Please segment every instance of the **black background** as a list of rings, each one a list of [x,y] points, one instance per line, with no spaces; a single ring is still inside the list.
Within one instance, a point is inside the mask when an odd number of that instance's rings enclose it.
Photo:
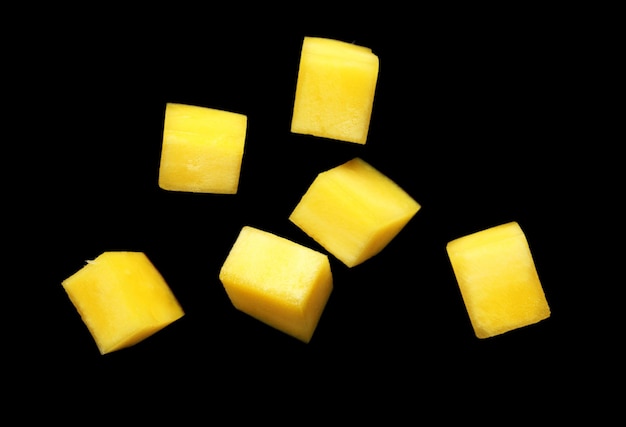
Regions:
[[[416,10],[415,15],[389,18],[374,12],[350,17],[331,15],[307,23],[289,16],[258,19],[257,26],[243,25],[238,15],[178,9],[161,22],[124,11],[98,21],[96,13],[86,13],[70,25],[54,25],[28,44],[29,84],[15,88],[23,94],[15,108],[25,124],[15,124],[22,141],[8,194],[17,196],[8,225],[18,240],[10,245],[13,287],[23,292],[12,301],[4,347],[19,378],[11,394],[19,400],[83,396],[94,410],[119,414],[122,408],[138,407],[140,415],[173,407],[182,415],[198,407],[207,419],[225,403],[270,401],[262,418],[278,417],[286,398],[293,398],[307,417],[322,408],[350,408],[357,413],[386,412],[418,417],[437,403],[475,403],[468,415],[505,403],[520,414],[531,408],[552,409],[555,414],[579,412],[587,398],[616,377],[603,370],[616,352],[615,341],[601,338],[601,315],[591,313],[598,300],[588,291],[582,269],[589,259],[578,238],[593,232],[583,220],[596,192],[583,184],[588,171],[579,161],[581,148],[571,143],[585,125],[570,113],[578,108],[580,92],[572,91],[577,50],[584,39],[561,12],[540,11]],[[242,225],[252,225],[324,251],[287,219],[315,175],[358,155],[406,189],[423,207],[405,228],[379,255],[350,270],[331,256],[335,287],[311,343],[304,344],[233,309],[218,279],[219,270]],[[445,251],[448,240],[515,219],[525,231],[553,315],[541,323],[486,340],[474,336]],[[97,255],[110,250],[144,251],[169,284],[186,312],[185,317],[135,346],[102,357],[59,283]],[[305,36],[329,37],[369,47],[380,57],[380,70],[368,141],[364,146],[289,133],[301,43]],[[238,195],[171,193],[158,189],[157,181],[165,103],[180,102],[247,114],[248,130]],[[139,398],[151,400],[151,405],[137,404]],[[385,396],[395,403],[382,406]]]

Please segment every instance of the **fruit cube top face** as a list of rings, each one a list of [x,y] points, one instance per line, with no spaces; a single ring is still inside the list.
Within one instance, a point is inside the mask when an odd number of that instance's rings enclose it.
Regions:
[[[332,289],[332,278],[328,256],[284,238],[246,225],[240,233],[221,269],[219,277],[231,301],[236,308],[275,328],[306,342],[310,341]]]
[[[158,331],[183,316],[184,312],[166,282],[143,252],[105,252],[93,260],[88,262],[84,267],[61,283],[93,337],[101,354],[105,354],[126,347],[133,345]]]
[[[241,114],[203,107],[171,103],[167,103],[165,114],[161,160],[159,172],[159,186],[164,190],[204,193],[237,194],[247,128],[247,116]]]
[[[305,134],[348,142],[362,144],[366,143],[372,111],[379,67],[379,58],[368,48],[336,40],[314,37],[305,37],[302,48],[297,81],[291,129],[293,133]]]
[[[291,214],[289,219],[332,254],[349,267],[358,265],[381,251],[400,231],[419,210],[420,206],[416,201],[393,181],[360,158],[355,158],[339,166],[321,173],[315,179]]]
[[[488,338],[515,329],[538,322],[550,316],[550,310],[541,285],[525,235],[517,222],[510,222],[462,237],[448,243],[447,250],[459,287],[475,333],[478,338]]]

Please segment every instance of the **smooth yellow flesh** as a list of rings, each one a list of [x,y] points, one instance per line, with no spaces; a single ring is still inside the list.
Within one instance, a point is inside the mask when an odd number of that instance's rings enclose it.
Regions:
[[[163,278],[146,256],[140,252],[105,252],[93,260],[88,262],[83,268],[62,282],[64,288],[93,337],[102,355],[107,353],[136,344],[183,316],[183,310]]]
[[[204,193],[237,194],[246,135],[247,116],[236,113],[196,106],[168,103],[166,107],[160,168],[159,173],[159,186],[166,190]]]
[[[486,338],[528,325],[536,323],[550,316],[550,310],[542,288],[526,238],[518,223],[511,222],[456,239],[447,244],[447,250],[461,293],[477,338]]]
[[[378,253],[396,236],[420,208],[419,204],[394,182],[360,158],[356,158],[339,166],[319,174],[308,189],[289,217],[291,221],[346,265],[352,267],[361,263]]]
[[[295,97],[291,129],[295,133],[306,134],[360,144],[366,143],[373,106],[376,85],[378,77],[379,63],[378,57],[368,48],[336,40],[312,37],[305,37],[302,47]]]
[[[286,239],[252,227],[244,226],[221,269],[219,277],[233,305],[239,310],[279,330],[295,337],[304,342],[309,342],[314,332],[333,287],[329,261],[327,256]]]

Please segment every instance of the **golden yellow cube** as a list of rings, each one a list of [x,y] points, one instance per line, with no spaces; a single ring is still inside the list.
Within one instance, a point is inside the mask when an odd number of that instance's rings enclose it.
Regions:
[[[220,271],[219,277],[233,305],[239,310],[269,325],[306,343],[311,339],[333,288],[332,276],[328,256],[284,238],[250,226],[244,226],[236,240]]]
[[[349,267],[358,265],[380,252],[405,226],[421,207],[416,201],[393,181],[360,158],[355,158],[341,165],[321,173],[315,179],[290,215],[290,220],[337,258]]]
[[[306,134],[354,143],[362,144],[366,143],[372,113],[379,68],[379,58],[368,48],[337,40],[315,37],[305,37],[303,42],[297,80],[291,128],[292,133]]]
[[[232,194],[237,193],[247,130],[247,115],[198,106],[168,103],[165,113],[162,148],[159,172],[159,186],[165,190],[201,193]]]
[[[447,243],[447,251],[473,328],[478,338],[487,338],[525,326],[536,323],[550,316],[550,309],[543,291],[525,235],[517,222],[511,222],[468,235]]]
[[[89,261],[84,267],[61,283],[94,339],[101,354],[104,354],[134,345],[185,315],[183,310],[163,278],[143,252],[105,252],[93,260]]]

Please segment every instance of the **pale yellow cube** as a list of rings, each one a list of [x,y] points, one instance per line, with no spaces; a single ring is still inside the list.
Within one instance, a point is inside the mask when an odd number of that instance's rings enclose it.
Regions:
[[[143,252],[125,252],[105,252],[93,260],[87,262],[85,266],[61,283],[94,339],[101,354],[107,353],[131,346],[152,335],[183,316],[184,312],[171,290],[164,279]]]
[[[487,338],[544,320],[550,316],[550,310],[524,233],[517,222],[510,222],[468,235],[447,243],[447,250],[475,335],[479,338]]]
[[[379,58],[368,48],[337,40],[315,37],[305,37],[303,42],[297,80],[291,128],[292,133],[306,134],[359,144],[365,144],[367,140],[379,70]]]
[[[167,103],[165,113],[162,148],[159,172],[159,186],[165,190],[200,193],[237,194],[247,129],[247,115],[204,107],[172,103]]]
[[[229,253],[220,271],[219,277],[234,307],[264,323],[307,343],[312,337],[333,288],[333,283],[329,260],[326,255],[274,234],[248,226],[244,226]]]
[[[288,218],[301,229],[347,266],[352,267],[362,263],[378,253],[398,234],[418,211],[421,207],[410,195],[389,178],[360,158],[354,158],[348,162],[319,174],[312,183]]]

